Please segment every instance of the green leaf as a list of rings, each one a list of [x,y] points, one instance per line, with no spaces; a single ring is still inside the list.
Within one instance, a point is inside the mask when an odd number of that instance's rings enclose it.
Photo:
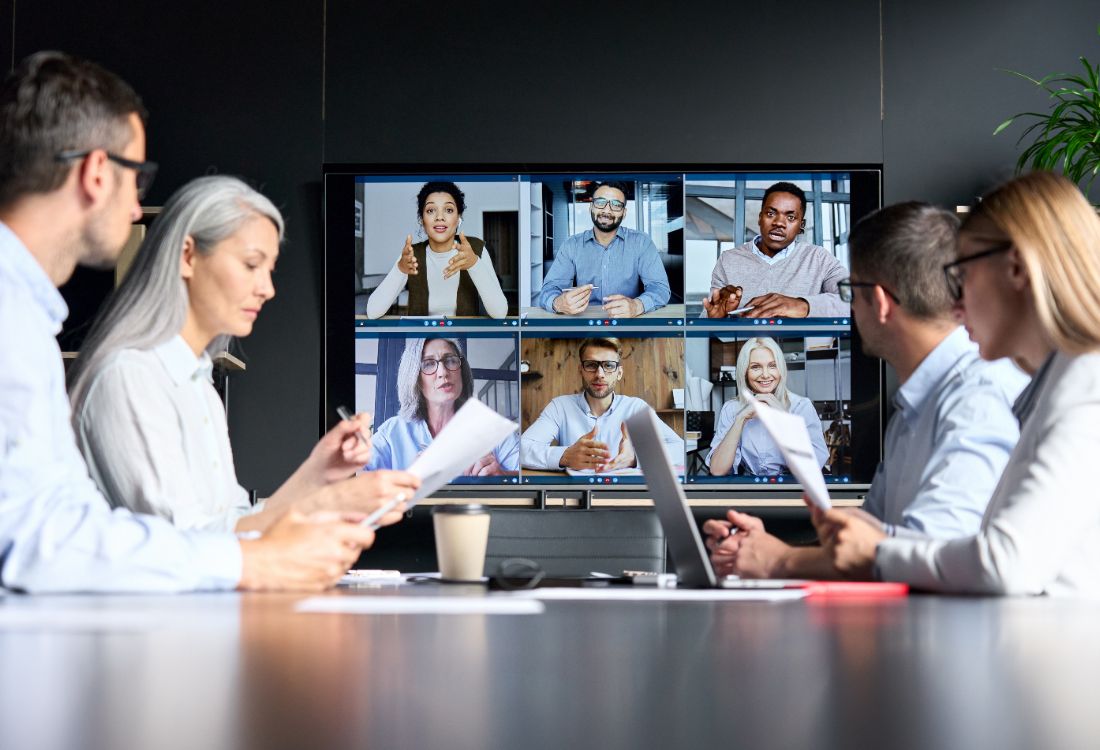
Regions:
[[[1008,127],[1015,121],[1016,117],[1011,117],[999,124],[993,132],[994,137],[996,135]]]

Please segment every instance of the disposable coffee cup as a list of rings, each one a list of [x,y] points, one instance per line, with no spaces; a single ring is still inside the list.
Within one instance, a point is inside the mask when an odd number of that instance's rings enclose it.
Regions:
[[[479,504],[442,504],[434,507],[432,512],[438,564],[442,579],[451,582],[481,582],[483,573],[490,521],[490,511],[487,506]]]

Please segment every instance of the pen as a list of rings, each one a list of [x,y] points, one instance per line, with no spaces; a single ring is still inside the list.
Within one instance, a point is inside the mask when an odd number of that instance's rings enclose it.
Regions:
[[[364,519],[360,524],[368,526],[372,530],[376,530],[378,526],[377,522],[384,516],[393,510],[399,505],[407,499],[403,493],[399,493],[398,495],[384,505],[378,508]]]
[[[354,417],[346,407],[342,405],[336,407],[337,414],[344,420],[352,421]],[[362,444],[368,447],[370,446],[370,441],[361,429],[357,429],[356,434]]]

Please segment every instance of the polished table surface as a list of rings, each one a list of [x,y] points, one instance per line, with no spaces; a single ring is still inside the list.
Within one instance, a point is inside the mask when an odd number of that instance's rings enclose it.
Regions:
[[[295,613],[299,595],[211,594],[174,596],[0,597],[0,748],[497,748],[781,747],[786,748],[1060,748],[1099,747],[1100,603],[1066,601],[973,599],[921,596],[881,601],[713,602],[548,602],[542,615],[344,615]],[[363,589],[337,589],[331,596],[396,595]],[[406,595],[431,596],[439,587],[416,587]],[[477,588],[457,587],[446,591],[481,596]]]

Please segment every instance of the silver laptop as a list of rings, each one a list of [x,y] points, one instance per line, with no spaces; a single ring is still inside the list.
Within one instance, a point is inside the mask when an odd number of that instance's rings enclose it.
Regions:
[[[763,581],[746,581],[732,577],[717,579],[682,487],[668,460],[660,434],[657,415],[647,408],[627,419],[626,424],[641,468],[664,532],[680,588],[770,588],[778,585]]]

